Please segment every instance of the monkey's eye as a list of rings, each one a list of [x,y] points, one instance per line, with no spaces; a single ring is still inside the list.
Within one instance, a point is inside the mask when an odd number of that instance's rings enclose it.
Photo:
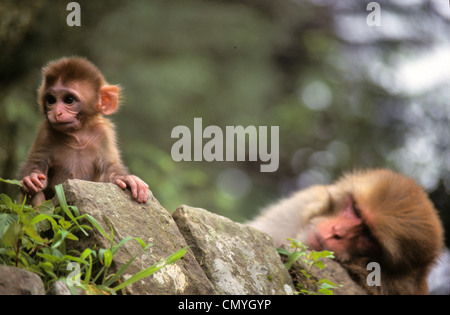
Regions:
[[[361,211],[356,203],[357,202],[353,202],[352,204],[352,208],[354,213],[356,216],[356,217],[361,218],[362,216]]]
[[[75,97],[74,96],[69,94],[70,95],[66,95],[63,100],[65,104],[71,104],[75,101]]]
[[[45,98],[45,102],[50,105],[56,103],[56,98],[52,95],[47,95]]]

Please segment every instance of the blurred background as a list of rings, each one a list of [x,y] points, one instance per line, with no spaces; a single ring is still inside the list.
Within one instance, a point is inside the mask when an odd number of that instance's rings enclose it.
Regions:
[[[124,98],[120,111],[110,118],[116,123],[124,162],[132,172],[144,179],[163,206],[172,212],[181,204],[201,207],[240,222],[250,219],[264,206],[300,188],[333,181],[346,171],[356,168],[386,167],[397,170],[415,179],[428,190],[449,232],[450,214],[450,12],[448,0],[401,0],[377,1],[381,8],[381,26],[368,26],[368,1],[294,0],[277,1],[269,0],[187,0],[77,1],[81,7],[81,26],[67,26],[67,1],[31,0],[0,0],[0,178],[17,178],[17,171],[33,141],[38,124],[43,118],[35,101],[42,66],[52,59],[73,55],[85,56],[101,69],[109,83],[122,85]],[[170,154],[172,145],[178,140],[170,138],[174,126],[184,125],[193,130],[194,117],[203,118],[203,126],[216,125],[225,130],[225,126],[280,126],[280,167],[275,173],[260,173],[261,162],[174,162]],[[11,186],[0,184],[0,191],[10,193]]]

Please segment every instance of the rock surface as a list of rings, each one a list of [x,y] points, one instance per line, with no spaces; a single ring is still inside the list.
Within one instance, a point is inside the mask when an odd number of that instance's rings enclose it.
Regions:
[[[139,255],[127,270],[126,278],[160,261],[171,254],[187,246],[185,241],[168,211],[164,209],[152,195],[145,204],[140,204],[132,199],[129,191],[123,191],[116,184],[90,182],[79,180],[68,180],[63,186],[66,197],[67,203],[77,207],[81,213],[87,213],[94,217],[103,227],[107,231],[111,231],[105,222],[113,228],[116,242],[128,237],[137,237],[148,243],[154,244],[148,249],[149,255],[143,253],[140,245],[134,241],[128,241],[120,249],[114,257],[114,262],[118,269],[135,255]],[[181,260],[162,269],[153,275],[145,278],[127,287],[128,294],[212,294],[216,292],[195,259],[190,250]],[[83,248],[95,246],[105,248],[109,248],[109,240],[99,233],[92,233],[75,244]]]
[[[314,279],[317,281],[321,279],[326,279],[340,286],[332,290],[334,295],[367,295],[366,289],[364,289],[351,279],[345,268],[340,265],[339,263],[332,259],[326,258],[321,260],[325,263],[326,267],[322,270],[316,267],[311,270],[311,273]],[[291,268],[290,273],[294,275],[293,278],[297,276],[294,274],[301,274],[301,270],[308,270],[308,266],[300,260],[294,262]]]
[[[208,278],[213,284],[219,294],[288,294],[293,292],[293,283],[276,250],[271,239],[266,235],[254,229],[232,221],[224,217],[209,212],[203,209],[186,206],[181,206],[174,212],[173,216],[181,232],[189,244],[193,244],[192,250]]]
[[[44,286],[40,278],[37,274],[21,269],[11,266],[0,266],[0,295],[44,295],[45,291]]]

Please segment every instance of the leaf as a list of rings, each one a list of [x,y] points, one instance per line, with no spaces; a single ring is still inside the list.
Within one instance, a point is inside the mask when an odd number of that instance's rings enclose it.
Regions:
[[[21,229],[21,225],[17,222],[13,222],[6,231],[3,236],[2,243],[6,246],[13,246],[15,247],[20,237]]]
[[[31,219],[30,224],[34,225],[41,221],[46,220],[49,218],[52,218],[48,215],[44,214],[40,214]]]
[[[73,206],[68,206],[69,209],[74,213],[76,217],[79,217],[80,216],[80,212],[78,208],[79,207]]]
[[[6,209],[8,209],[12,210],[13,208],[13,203],[10,197],[7,195],[3,193],[1,194],[0,195],[0,201],[5,205]]]
[[[334,252],[326,250],[324,250],[320,252],[322,258],[335,258],[334,253]]]
[[[47,216],[47,218],[46,218],[50,223],[52,227],[52,229],[55,234],[60,230],[60,226],[57,223],[52,216]]]
[[[64,259],[60,257],[53,255],[49,254],[37,253],[36,255],[46,260],[47,262],[52,263],[59,263],[64,261]]]
[[[63,258],[63,256],[60,250],[56,248],[52,248],[51,251],[52,255],[57,256],[55,257]]]
[[[52,201],[50,200],[44,200],[37,208],[39,213],[44,214],[53,214],[54,212],[55,207]]]
[[[56,194],[61,208],[64,212],[80,229],[87,237],[88,235],[88,234],[79,224],[73,215],[67,204],[62,186],[62,184],[59,184],[55,186],[55,188]]]
[[[136,240],[141,245],[142,249],[146,250],[149,247],[153,245],[151,244],[146,245],[144,241],[142,239],[135,237],[127,237],[123,239],[118,243],[118,244],[111,249],[113,255],[115,255],[118,250],[124,243],[129,241],[132,240]]]
[[[288,257],[286,264],[285,262],[285,267],[288,269],[290,269],[293,263],[299,259],[301,257],[305,255],[305,253],[303,252],[297,251],[293,253],[291,253]]]
[[[14,180],[4,179],[0,177],[0,181],[3,182],[8,183],[6,184],[11,184],[16,185],[22,187],[21,181],[17,180]]]
[[[49,222],[48,219],[51,218],[49,215],[45,214],[38,214],[38,215],[31,219],[30,224],[35,225],[39,233],[40,232],[50,230],[51,226]]]
[[[111,252],[111,250],[107,249],[104,253],[104,264],[106,267],[110,267],[112,263],[113,256]]]
[[[307,278],[305,279],[309,279],[311,276],[308,272],[302,269],[299,271]]]
[[[91,283],[99,283],[98,281],[98,280],[103,274],[103,278],[105,277],[107,268],[104,264],[97,272],[97,273],[94,278],[91,279]],[[100,282],[100,283],[104,283],[104,280]]]
[[[111,267],[113,255],[110,249],[106,249],[102,248],[101,250],[100,248],[98,255],[103,264],[107,267]]]
[[[319,287],[320,288],[318,292],[327,295],[333,295],[333,293],[332,289],[334,289],[338,287],[342,287],[342,285],[338,285],[327,279],[322,279],[317,282],[317,283]]]
[[[290,251],[284,248],[277,248],[277,252],[282,255],[288,256],[292,253]]]
[[[120,278],[120,277],[128,268],[138,255],[135,256],[131,258],[110,278],[108,280],[105,284],[105,285],[110,286],[116,281]]]
[[[335,283],[327,279],[321,279],[316,283],[323,285],[325,287],[330,288],[328,287],[334,288],[340,286],[336,284]]]
[[[53,243],[51,247],[54,248],[58,248],[62,243],[65,239],[69,233],[68,231],[60,230],[55,235],[53,239]]]
[[[82,253],[80,256],[80,258],[84,260],[87,257],[91,256],[94,252],[94,251],[89,248],[86,248]]]
[[[305,248],[305,245],[299,241],[295,239],[290,238],[286,239],[291,243],[291,247],[294,248],[298,248],[303,249],[304,246]]]
[[[310,254],[313,260],[315,260],[315,261],[321,258],[334,258],[333,252],[325,250],[321,251],[317,251],[313,250]]]
[[[87,265],[89,263],[85,260],[81,259],[81,258],[70,255],[63,255],[63,257],[61,257],[65,260],[68,260],[81,264]]]
[[[322,270],[326,267],[325,263],[321,261],[317,261],[312,264]]]
[[[318,292],[323,294],[326,295],[333,295],[333,291],[329,289],[321,288]]]
[[[58,220],[59,225],[64,229],[66,230],[70,229],[71,225],[72,227],[72,223],[69,223],[71,222],[65,220],[65,219],[62,218]]]
[[[35,226],[31,224],[24,224],[23,227],[24,232],[33,240],[38,243],[40,243],[42,244],[48,241],[47,239],[42,238],[36,230]]]
[[[112,240],[110,235],[107,234],[103,228],[95,218],[88,214],[86,214],[82,216],[79,217],[85,217],[99,232],[109,240],[111,241]]]
[[[79,238],[75,235],[70,232],[68,232],[68,235],[67,233],[66,238],[74,241],[79,241]]]
[[[18,218],[18,216],[13,214],[4,213],[0,213],[0,240],[2,239],[3,233],[13,222],[17,222]]]
[[[188,246],[174,253],[166,258],[166,265],[169,264],[173,263],[180,259],[185,255],[187,251],[190,246]]]
[[[90,283],[92,271],[93,266],[92,259],[92,255],[90,254],[94,253],[91,251],[93,250],[87,249],[82,253],[81,257],[82,259],[84,254],[89,253],[88,257],[89,259],[89,264],[86,266],[88,267],[87,269],[83,283],[87,285]]]

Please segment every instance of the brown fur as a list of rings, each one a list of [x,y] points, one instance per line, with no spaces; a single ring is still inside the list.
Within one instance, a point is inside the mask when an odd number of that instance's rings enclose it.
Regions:
[[[38,101],[44,111],[44,100],[42,99],[47,89],[56,84],[59,79],[63,85],[67,85],[68,83],[76,81],[79,82],[85,82],[96,92],[100,91],[100,87],[106,84],[104,77],[96,66],[86,59],[77,57],[78,58],[71,58],[65,57],[58,60],[50,62],[42,69],[43,77],[43,81],[38,91]]]

